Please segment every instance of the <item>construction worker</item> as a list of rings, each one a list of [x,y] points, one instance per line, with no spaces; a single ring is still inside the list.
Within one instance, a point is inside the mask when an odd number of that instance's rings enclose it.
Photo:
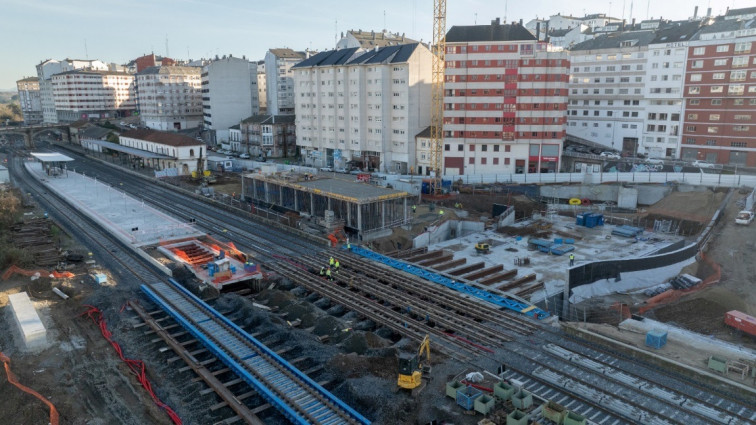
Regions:
[[[333,278],[331,272],[331,267],[328,267],[326,270],[325,275],[326,273],[326,278],[331,281],[333,281]]]
[[[334,258],[331,256],[329,260],[329,265],[330,267],[334,266]]]
[[[338,274],[340,266],[340,263],[338,259],[335,260],[334,268],[334,272],[337,274]]]
[[[440,209],[439,212],[439,216],[443,216],[444,214],[444,213],[443,209]]]
[[[574,266],[574,254],[571,253],[569,256],[570,266]]]
[[[352,248],[351,249],[351,244],[349,240],[347,240],[347,248],[350,252]]]
[[[412,212],[413,214],[416,213],[416,207],[417,209],[416,205],[412,205]]]
[[[320,270],[320,273],[319,273],[321,277],[325,276],[326,272],[326,270],[324,266],[322,266]]]

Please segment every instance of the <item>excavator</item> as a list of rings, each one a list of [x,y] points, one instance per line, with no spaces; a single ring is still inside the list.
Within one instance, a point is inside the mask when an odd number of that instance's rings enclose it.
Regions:
[[[407,389],[412,391],[412,395],[415,396],[424,388],[428,378],[423,381],[423,373],[429,373],[431,369],[430,366],[430,337],[426,334],[420,345],[417,353],[410,356],[400,356],[399,363],[398,387],[402,389]],[[421,359],[424,352],[427,358],[426,360],[427,364],[422,364]]]

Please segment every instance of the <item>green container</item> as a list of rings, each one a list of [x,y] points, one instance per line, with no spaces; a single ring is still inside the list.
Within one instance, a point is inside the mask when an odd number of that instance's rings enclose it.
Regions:
[[[526,410],[531,407],[533,403],[533,399],[532,394],[527,391],[521,389],[512,395],[512,402],[515,407],[522,410]]]
[[[711,369],[718,371],[722,373],[726,373],[726,360],[714,356],[710,356],[708,362],[708,367]]]
[[[446,385],[446,394],[447,396],[452,398],[452,399],[456,400],[457,396],[457,392],[461,387],[462,389],[466,386],[464,385],[458,381],[454,381],[448,382]]]
[[[486,416],[490,411],[494,409],[495,405],[495,398],[490,396],[486,394],[484,394],[475,399],[474,406],[474,410]]]
[[[516,409],[510,413],[507,417],[506,424],[509,425],[528,425],[530,419],[530,415],[526,413]]]
[[[542,415],[543,417],[552,421],[559,425],[563,424],[564,418],[567,413],[567,409],[559,404],[552,401],[549,401],[542,406]]]
[[[498,398],[503,401],[509,400],[515,391],[512,386],[505,382],[499,382],[494,385],[494,396]]]
[[[585,417],[574,412],[568,411],[564,419],[563,424],[566,425],[586,425],[587,421]]]

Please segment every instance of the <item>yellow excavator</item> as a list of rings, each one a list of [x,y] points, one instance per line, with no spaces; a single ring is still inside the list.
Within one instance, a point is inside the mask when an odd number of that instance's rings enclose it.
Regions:
[[[430,339],[427,333],[420,345],[417,353],[410,356],[400,356],[399,363],[398,388],[412,390],[412,396],[417,395],[424,388],[426,381],[423,380],[423,373],[430,373]],[[426,364],[421,363],[421,359],[424,352],[426,356]]]

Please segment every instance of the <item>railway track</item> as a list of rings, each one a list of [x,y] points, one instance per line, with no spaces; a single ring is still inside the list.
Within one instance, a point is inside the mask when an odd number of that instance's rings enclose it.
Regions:
[[[703,401],[702,397],[684,395],[690,406],[702,406],[712,410],[706,413],[671,405],[664,394],[677,391],[661,385],[657,386],[651,381],[640,383],[648,389],[641,405],[632,401],[633,395],[614,397],[636,389],[621,382],[612,382],[595,378],[599,374],[571,364],[561,356],[546,349],[532,352],[520,352],[516,349],[503,350],[512,355],[517,354],[532,361],[534,356],[542,360],[530,368],[509,368],[511,376],[542,387],[542,398],[556,397],[557,403],[567,399],[568,408],[578,402],[582,406],[573,409],[580,413],[586,412],[600,423],[624,423],[641,420],[645,423],[673,424],[684,423],[722,423],[741,424],[745,419],[753,420],[752,410],[736,403],[728,404],[726,409],[737,412],[729,416],[722,414],[722,399],[714,397]],[[494,307],[487,307],[479,302],[451,296],[438,288],[430,292],[434,286],[418,282],[399,273],[391,273],[392,277],[388,278],[386,268],[364,260],[360,261],[350,257],[349,261],[356,264],[353,271],[345,269],[344,277],[353,272],[355,278],[381,281],[377,285],[366,288],[361,301],[351,296],[354,289],[340,290],[336,288],[306,282],[314,280],[312,274],[278,262],[279,271],[307,289],[355,311],[376,322],[412,339],[418,340],[430,329],[422,327],[417,319],[421,314],[407,322],[407,314],[391,315],[388,311],[397,312],[396,304],[401,304],[399,294],[386,292],[385,287],[402,288],[404,300],[421,300],[426,311],[431,311],[432,304],[439,308],[457,311],[474,320],[493,320],[492,317],[502,317],[502,321],[511,321],[517,323],[516,327],[509,329],[505,339],[518,334],[527,335],[534,330],[543,327],[516,315]],[[488,351],[473,350],[460,344],[450,343],[442,346],[442,351],[451,356],[460,356],[460,350],[467,353],[460,358],[464,361],[472,357],[492,357]],[[257,236],[238,228],[233,230],[233,237],[242,237],[237,242],[253,248]],[[548,366],[551,361],[579,376],[585,375],[590,378],[578,379],[566,375],[559,370]],[[580,387],[584,394],[567,391],[563,384],[569,381],[575,388]],[[612,395],[598,389],[600,387],[613,388]],[[281,243],[267,244],[272,241],[266,238],[266,244],[272,249]],[[601,400],[604,407],[592,403],[590,399]],[[545,347],[549,339],[539,340],[540,345]],[[229,224],[219,218],[216,226]],[[435,334],[437,338],[448,339],[448,335]],[[515,341],[514,345],[529,345]],[[498,350],[502,350],[498,344],[492,344]],[[656,406],[647,408],[646,403]],[[669,374],[670,379],[678,378]],[[549,336],[556,338],[555,332]]]
[[[258,391],[268,402],[276,406],[281,413],[293,423],[334,425],[341,424],[369,424],[370,422],[350,407],[333,396],[311,379],[284,360],[274,352],[253,338],[232,322],[200,300],[179,284],[172,280],[168,282],[160,282],[141,285],[142,291],[196,338],[202,341],[204,346],[214,354],[243,380]]]

